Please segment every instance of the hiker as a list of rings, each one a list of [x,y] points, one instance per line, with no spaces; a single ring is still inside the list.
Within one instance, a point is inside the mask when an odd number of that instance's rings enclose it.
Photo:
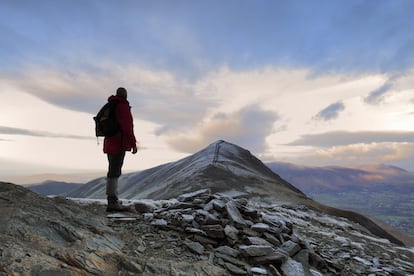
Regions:
[[[112,95],[108,98],[108,102],[116,102],[115,112],[120,130],[114,136],[106,137],[104,139],[103,151],[107,154],[108,161],[109,163],[107,176],[106,191],[108,203],[107,206],[107,212],[111,212],[126,211],[127,209],[119,200],[117,194],[118,179],[121,174],[121,171],[126,151],[131,151],[133,155],[137,153],[137,147],[133,127],[133,118],[130,109],[131,108],[127,99],[127,90],[120,86],[116,91],[116,95]]]

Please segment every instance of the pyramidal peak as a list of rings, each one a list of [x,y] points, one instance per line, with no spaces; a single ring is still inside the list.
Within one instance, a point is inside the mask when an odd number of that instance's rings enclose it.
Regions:
[[[247,150],[241,147],[223,140],[218,140],[208,146],[204,149],[196,153],[190,158],[193,164],[193,170],[203,170],[210,167],[214,167],[228,170],[239,176],[244,176],[254,174],[258,174],[262,177],[273,178],[277,175],[269,169],[257,158]]]
[[[306,196],[299,190],[284,180],[267,167],[247,150],[220,139],[194,154],[177,161],[139,172],[122,175],[119,180],[119,197],[129,199],[168,199],[176,197],[183,193],[208,188],[215,192],[219,192],[233,196],[242,194],[260,198],[260,200],[281,201],[286,203],[304,200]],[[105,191],[105,178],[99,178],[88,183],[79,189],[68,194],[68,196],[73,197],[106,198]]]

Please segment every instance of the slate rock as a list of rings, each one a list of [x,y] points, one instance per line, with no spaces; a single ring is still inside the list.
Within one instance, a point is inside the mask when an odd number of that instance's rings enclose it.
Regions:
[[[226,225],[224,229],[225,235],[232,240],[237,240],[238,238],[239,229],[238,231],[234,226],[228,225]]]
[[[209,213],[208,211],[201,209],[203,210],[197,210],[196,214],[195,212],[195,217],[198,222],[202,224],[218,224],[221,222],[217,215]]]
[[[259,237],[246,237],[245,240],[249,245],[262,245],[271,246],[272,248],[272,244],[266,240]]]
[[[207,236],[206,232],[200,229],[192,227],[189,227],[185,228],[185,231],[189,233],[197,234],[205,236]]]
[[[213,208],[217,211],[221,212],[224,211],[226,204],[224,201],[218,199],[214,199],[212,203],[213,204]]]
[[[167,226],[168,222],[164,219],[155,219],[157,220],[153,220],[151,223],[151,225],[160,226]]]
[[[204,246],[198,242],[184,242],[184,243],[191,251],[196,253],[200,255],[204,253]]]
[[[279,266],[283,263],[288,259],[288,256],[280,252],[272,252],[271,254],[264,256],[255,257],[251,260],[252,262],[252,263],[265,265],[266,264],[275,264]]]
[[[217,258],[221,259],[227,262],[229,262],[237,266],[242,267],[246,267],[247,265],[247,264],[237,258],[232,257],[228,255],[217,252],[215,252],[214,256]]]
[[[198,235],[194,235],[192,239],[195,241],[197,241],[205,245],[208,245],[217,246],[218,243],[216,239],[212,239],[204,236]]]
[[[290,240],[282,244],[279,250],[281,250],[285,252],[290,256],[292,256],[294,255],[301,250],[301,246],[298,244]]]
[[[262,233],[268,230],[269,230],[270,226],[268,224],[262,223],[257,223],[253,225],[252,224],[251,229],[257,232]]]
[[[186,202],[189,201],[193,201],[195,198],[203,196],[209,196],[211,192],[210,189],[204,189],[196,191],[189,193],[183,194],[178,197],[178,201]]]
[[[217,238],[222,239],[220,238],[225,238],[225,235],[224,230],[222,226],[218,224],[214,224],[216,225],[204,225],[202,226],[202,230],[206,233],[208,237],[213,238]]]
[[[242,206],[241,209],[241,213],[246,216],[248,216],[254,220],[257,221],[260,219],[260,215],[258,211],[257,210],[246,206]]]
[[[270,215],[262,213],[262,219],[264,223],[271,225],[269,226],[274,226],[280,228],[285,224],[285,220],[284,219],[280,217],[275,215]]]
[[[282,264],[281,269],[285,276],[305,276],[305,272],[303,268],[302,264],[290,258],[287,261]]]
[[[247,225],[245,220],[244,219],[233,201],[230,201],[226,203],[225,207],[227,214],[232,222],[239,226],[245,226]]]
[[[181,217],[181,221],[185,222],[186,223],[190,223],[194,220],[194,216],[192,215],[186,214],[182,214],[180,215]]]
[[[237,257],[240,253],[240,251],[228,246],[220,246],[215,249],[215,252],[218,252],[223,254],[228,255],[232,257]]]
[[[280,240],[276,237],[273,235],[269,233],[265,232],[264,234],[263,232],[263,237],[269,242],[273,245],[277,247],[279,247],[281,244]]]
[[[272,276],[282,276],[278,270],[271,264],[269,266],[269,272],[270,272]]]
[[[273,252],[273,248],[271,246],[261,245],[241,245],[239,248],[241,253],[245,256],[250,257],[263,256],[271,254]]]
[[[255,276],[264,275],[268,275],[268,271],[266,269],[259,267],[253,267],[250,269],[250,273]]]
[[[232,274],[233,275],[247,275],[247,271],[243,269],[239,268],[241,267],[236,266],[233,264],[225,262],[224,265],[228,271],[229,270]]]
[[[261,233],[255,231],[250,228],[244,228],[242,231],[242,233],[248,236],[253,236],[260,237],[261,235]]]

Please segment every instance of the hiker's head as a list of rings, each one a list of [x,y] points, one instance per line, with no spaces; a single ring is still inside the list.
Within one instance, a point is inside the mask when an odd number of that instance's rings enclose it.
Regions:
[[[119,87],[116,91],[116,95],[126,99],[127,97],[127,90],[125,88],[121,87]]]

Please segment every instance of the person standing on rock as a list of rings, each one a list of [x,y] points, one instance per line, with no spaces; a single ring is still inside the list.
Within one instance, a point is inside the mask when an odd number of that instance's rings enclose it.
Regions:
[[[131,108],[127,99],[127,90],[120,86],[116,91],[116,95],[112,95],[108,98],[108,102],[116,102],[115,112],[117,121],[120,129],[118,133],[113,136],[104,138],[103,150],[107,155],[109,165],[108,166],[106,189],[107,198],[108,202],[106,212],[112,212],[127,211],[127,208],[119,201],[117,192],[118,184],[118,178],[120,177],[126,151],[131,151],[133,155],[137,153],[137,146],[133,126],[133,118],[131,112]]]

